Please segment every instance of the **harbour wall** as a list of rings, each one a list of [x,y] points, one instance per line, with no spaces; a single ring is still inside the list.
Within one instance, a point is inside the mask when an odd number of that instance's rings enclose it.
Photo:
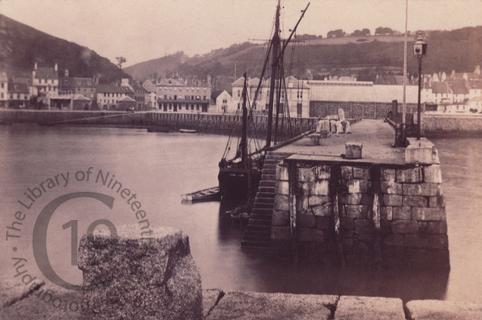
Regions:
[[[58,111],[36,110],[8,110],[2,109],[0,113],[0,124],[19,123],[35,123],[43,125],[84,125],[147,128],[176,131],[182,128],[193,129],[201,132],[227,134],[239,134],[240,130],[241,115],[167,113],[147,112],[132,113],[109,111]],[[286,120],[279,123],[280,131],[286,133],[291,126],[293,132],[286,137],[291,137],[314,128],[317,120],[315,117],[337,114],[338,108],[343,108],[348,119],[375,118],[384,118],[393,106],[389,104],[368,104],[364,106],[356,103],[348,104],[339,104],[326,103],[320,108],[311,109],[310,114],[313,118],[292,118],[290,126]],[[423,132],[428,137],[444,137],[475,136],[482,135],[482,115],[440,114],[424,114],[422,120]],[[264,136],[266,132],[267,117],[262,115],[255,115],[250,128],[254,135]],[[313,102],[310,108],[314,106]]]
[[[176,131],[180,129],[191,129],[199,132],[240,135],[242,115],[177,113],[143,112],[132,113],[120,112],[85,111],[65,111],[3,110],[0,113],[0,122],[5,124],[12,123],[36,123],[42,125],[84,125],[125,127],[146,128],[155,131]],[[313,118],[293,118],[289,120],[279,120],[278,125],[281,140],[295,136],[315,128],[317,119]],[[267,128],[267,116],[261,115],[253,115],[248,125],[248,130],[253,137],[265,137]]]
[[[347,118],[358,119],[384,119],[391,110],[393,113],[393,108],[398,108],[402,105],[394,102],[388,103],[362,102],[349,102],[327,101],[311,101],[309,113],[310,117],[323,117],[330,115],[337,114],[338,109],[343,109]],[[417,106],[413,104],[407,104],[407,113],[410,114],[416,112]]]
[[[294,253],[302,259],[326,260],[332,257],[343,264],[354,265],[379,264],[391,266],[396,265],[425,266],[449,269],[449,258],[445,204],[442,188],[441,168],[439,162],[428,164],[399,166],[379,164],[370,165],[330,164],[319,162],[292,161],[287,163],[286,160],[277,167],[275,205],[272,218],[271,237],[275,247],[284,248],[291,247]]]
[[[471,114],[467,115],[461,114],[424,114],[422,120],[422,129],[425,135],[429,137],[452,137],[475,136],[482,136],[482,114]]]

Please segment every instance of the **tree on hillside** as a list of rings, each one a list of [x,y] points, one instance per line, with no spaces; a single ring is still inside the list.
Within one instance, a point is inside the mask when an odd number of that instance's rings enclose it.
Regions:
[[[125,57],[121,56],[117,57],[116,56],[117,63],[117,67],[118,65],[119,69],[122,69],[122,64],[126,62],[127,61]]]
[[[329,38],[333,38],[344,37],[346,33],[341,29],[335,29],[337,30],[332,30],[327,33],[327,37]]]
[[[377,27],[375,31],[375,35],[392,35],[396,32],[394,30],[388,27]]]
[[[321,35],[317,36],[317,35],[306,34],[302,34],[300,35],[295,35],[295,37],[296,39],[301,41],[308,40],[313,40],[318,39],[323,37]]]
[[[370,36],[370,30],[367,28],[363,28],[362,30],[356,29],[358,30],[353,31],[353,33],[351,33],[351,36],[359,37]]]

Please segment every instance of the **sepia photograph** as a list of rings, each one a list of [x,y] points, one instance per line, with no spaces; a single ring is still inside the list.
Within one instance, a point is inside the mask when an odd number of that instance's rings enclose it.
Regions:
[[[386,320],[482,320],[482,165],[482,0],[0,0],[0,225],[3,235],[0,246],[0,320],[217,320],[227,319]]]

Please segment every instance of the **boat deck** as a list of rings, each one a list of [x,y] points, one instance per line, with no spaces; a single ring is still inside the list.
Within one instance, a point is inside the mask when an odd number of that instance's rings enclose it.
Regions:
[[[392,165],[404,165],[405,161],[404,148],[393,148],[392,145],[394,141],[394,131],[390,125],[382,120],[375,120],[365,119],[352,125],[352,134],[334,134],[325,139],[321,139],[320,145],[313,145],[309,136],[303,138],[276,150],[275,153],[286,153],[293,154],[287,159],[311,161],[336,162],[343,162],[373,164],[381,163]],[[363,148],[362,159],[345,159],[341,155],[345,153],[345,143],[354,142],[363,144]]]

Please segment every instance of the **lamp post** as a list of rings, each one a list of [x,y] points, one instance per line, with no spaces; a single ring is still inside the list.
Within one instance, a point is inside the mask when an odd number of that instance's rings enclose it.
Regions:
[[[427,44],[420,34],[414,44],[414,54],[418,61],[418,93],[417,116],[417,139],[420,140],[421,136],[421,98],[422,76],[422,57],[426,54],[427,50]]]

